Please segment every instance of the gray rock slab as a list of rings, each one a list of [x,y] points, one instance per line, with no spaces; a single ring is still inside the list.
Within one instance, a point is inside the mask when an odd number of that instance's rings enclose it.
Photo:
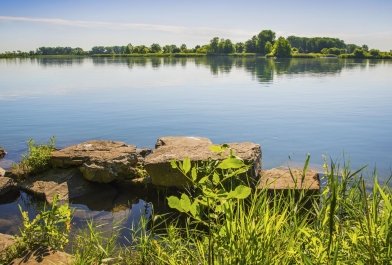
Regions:
[[[211,141],[206,138],[196,137],[163,137],[158,139],[157,148],[146,158],[144,166],[151,178],[154,185],[165,186],[185,187],[189,184],[189,180],[180,173],[178,169],[172,169],[170,161],[174,159],[182,161],[187,157],[189,157],[192,163],[199,163],[209,158],[216,159],[221,159],[230,154],[228,150],[220,156],[208,147],[212,145]],[[248,142],[243,143],[227,143],[234,151],[237,156],[244,160],[245,163],[253,165],[247,174],[253,179],[256,180],[261,169],[261,150],[259,145]],[[161,145],[162,142],[166,144]]]
[[[138,163],[144,158],[141,158],[141,154],[136,151],[136,146],[127,145],[123,142],[118,142],[103,140],[92,140],[86,142],[53,152],[50,160],[53,165],[61,168],[78,167],[86,180],[102,183],[108,183],[112,181],[119,181],[127,178],[131,179],[137,177],[137,169]]]
[[[56,192],[59,196],[60,200],[76,203],[81,203],[87,205],[90,209],[89,204],[99,201],[104,201],[110,204],[117,194],[117,190],[108,184],[93,183],[84,179],[83,175],[77,168],[61,169],[58,168],[50,170],[44,173],[30,178],[23,182],[19,183],[20,188],[25,191],[45,198],[48,203],[52,203],[53,197]]]

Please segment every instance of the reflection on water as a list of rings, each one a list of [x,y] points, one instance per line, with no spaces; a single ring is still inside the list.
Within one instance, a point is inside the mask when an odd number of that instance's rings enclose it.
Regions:
[[[104,199],[95,203],[93,210],[86,206],[83,201],[79,201],[80,204],[71,203],[70,206],[73,211],[72,227],[70,236],[71,240],[74,236],[78,234],[80,229],[86,229],[88,220],[100,225],[100,229],[110,233],[114,224],[127,228],[122,231],[119,242],[125,244],[128,242],[130,233],[129,228],[138,226],[140,219],[142,215],[148,219],[151,215],[153,202],[156,213],[166,213],[171,210],[153,195],[152,201],[147,203],[145,200],[138,198],[134,191],[123,189],[113,201],[108,204]],[[20,234],[19,228],[23,226],[21,218],[21,214],[18,207],[19,204],[23,211],[27,211],[31,221],[45,206],[45,202],[21,191],[20,196],[11,201],[0,203],[0,233],[11,234]]]

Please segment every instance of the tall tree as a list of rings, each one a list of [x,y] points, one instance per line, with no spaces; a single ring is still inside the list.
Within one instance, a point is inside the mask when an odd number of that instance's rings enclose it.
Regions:
[[[219,38],[217,37],[213,37],[215,38],[211,39],[210,44],[210,52],[213,53],[217,53],[218,51]]]
[[[257,52],[264,53],[264,49],[267,42],[269,42],[273,45],[275,43],[276,33],[271,30],[262,30],[257,36]]]
[[[273,52],[274,56],[278,57],[282,57],[286,58],[291,57],[292,52],[290,42],[283,37],[279,37],[277,41],[276,41],[274,45]]]

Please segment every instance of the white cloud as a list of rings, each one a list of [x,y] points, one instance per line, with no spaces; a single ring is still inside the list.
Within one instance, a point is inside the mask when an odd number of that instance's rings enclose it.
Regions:
[[[59,19],[45,18],[16,17],[9,16],[0,16],[0,21],[20,21],[27,22],[44,23],[56,25],[75,27],[103,29],[102,28],[108,29],[119,30],[133,29],[137,30],[160,31],[173,33],[177,34],[202,35],[206,35],[210,36],[220,34],[225,34],[231,36],[246,36],[250,37],[256,33],[249,31],[240,30],[232,29],[223,29],[203,27],[196,27],[192,28],[175,26],[159,25],[150,24],[128,23],[98,22],[100,21],[79,21]]]

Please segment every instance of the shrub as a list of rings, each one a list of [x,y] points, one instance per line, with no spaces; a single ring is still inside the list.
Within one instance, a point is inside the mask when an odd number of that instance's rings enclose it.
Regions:
[[[49,168],[49,161],[51,154],[55,149],[55,135],[50,139],[49,146],[42,143],[37,146],[32,138],[28,142],[28,149],[27,154],[22,155],[21,161],[16,165],[12,165],[12,171],[18,176],[19,180],[22,178],[26,178],[28,175],[40,173]]]

